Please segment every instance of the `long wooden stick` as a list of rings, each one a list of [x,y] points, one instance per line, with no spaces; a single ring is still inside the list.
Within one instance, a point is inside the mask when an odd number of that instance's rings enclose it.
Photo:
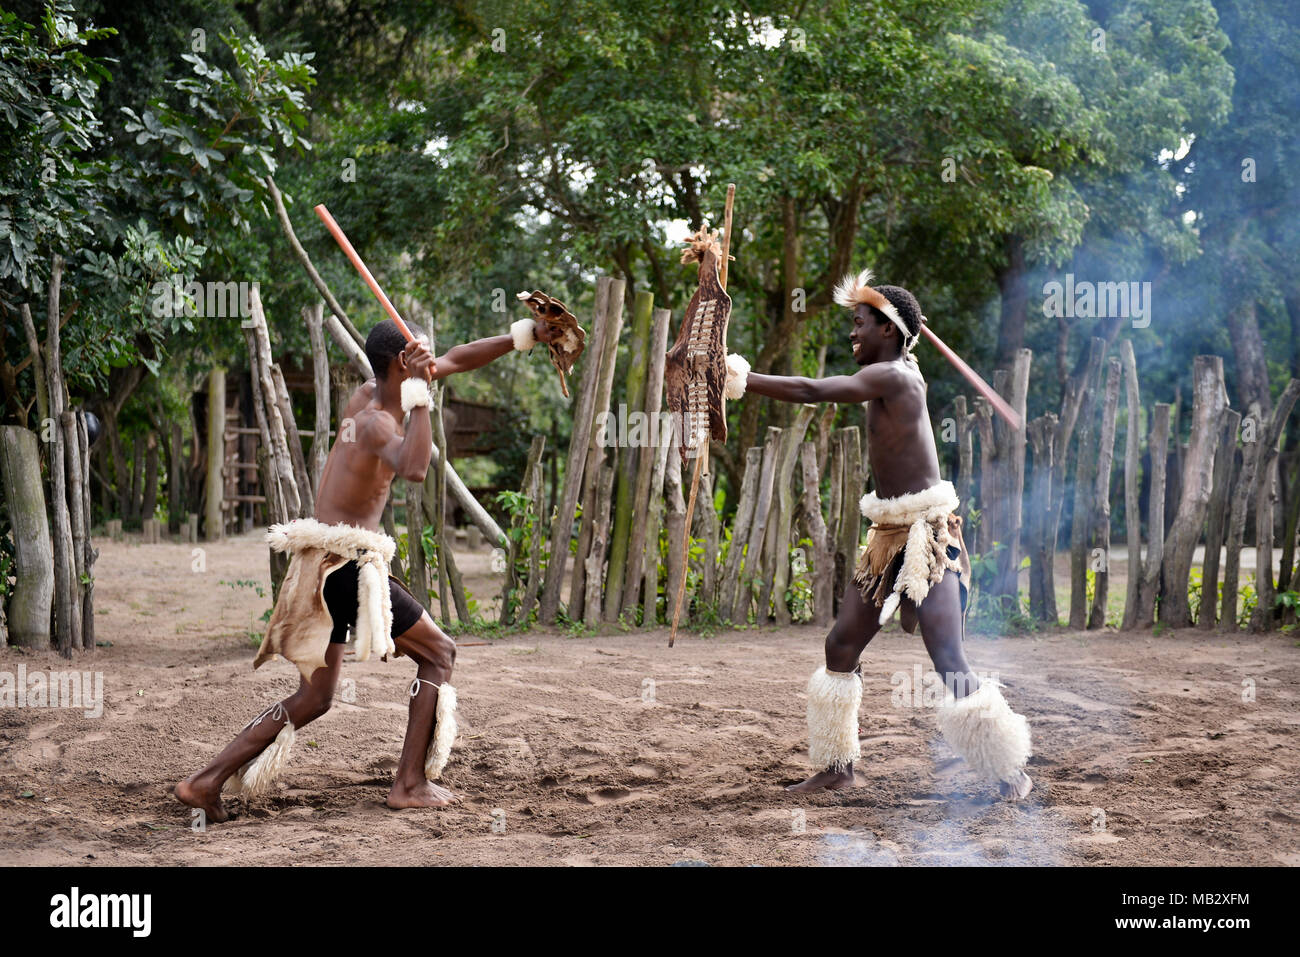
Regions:
[[[413,334],[383,291],[350,242],[323,203],[313,208],[335,240],[379,301],[404,337],[410,342],[416,341]]]
[[[684,531],[685,540],[683,573],[677,592],[669,643],[670,648],[674,646],[689,568],[689,543],[692,521],[702,472],[706,469],[710,448],[706,436],[702,448],[698,450],[689,494]],[[734,183],[729,183],[727,190],[724,214],[724,232],[719,280],[724,293],[727,285],[729,256],[734,200],[736,187]],[[722,341],[726,342],[726,329],[724,328]],[[711,556],[705,555],[705,561],[713,560]]]
[[[1005,419],[1014,431],[1020,431],[1023,425],[1020,417],[1000,395],[962,359],[922,322],[920,329],[938,350],[977,391],[990,402],[991,406]]]

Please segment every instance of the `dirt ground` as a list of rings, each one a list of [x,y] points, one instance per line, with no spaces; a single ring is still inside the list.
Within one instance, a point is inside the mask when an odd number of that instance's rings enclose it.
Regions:
[[[804,682],[821,660],[823,630],[806,627],[684,636],[669,650],[664,631],[575,636],[544,630],[461,649],[454,678],[461,700],[461,733],[443,781],[464,799],[449,810],[392,812],[383,805],[403,737],[411,662],[345,664],[350,698],[300,733],[278,796],[238,808],[238,819],[196,833],[169,787],[207,761],[257,711],[294,690],[297,672],[281,660],[253,673],[254,635],[270,602],[265,547],[252,537],[206,547],[206,570],[193,571],[190,546],[100,543],[96,591],[99,650],[68,662],[54,654],[0,650],[0,672],[81,670],[103,672],[103,716],[50,708],[0,708],[0,864],[450,864],[663,865],[694,862],[735,865],[1054,864],[1141,865],[1300,864],[1300,648],[1295,635],[1219,636],[1190,630],[1159,636],[1061,632],[1039,637],[968,638],[968,656],[978,671],[997,674],[1013,707],[1027,715],[1034,731],[1033,794],[1021,806],[1001,803],[940,740],[922,695],[891,702],[891,678],[912,680],[928,663],[919,640],[891,628],[866,653],[859,788],[811,796],[790,796],[781,787],[807,775]],[[482,553],[462,559],[481,598],[493,587]]]

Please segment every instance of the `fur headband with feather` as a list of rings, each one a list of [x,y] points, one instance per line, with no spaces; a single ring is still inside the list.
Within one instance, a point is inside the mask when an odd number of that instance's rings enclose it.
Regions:
[[[910,333],[895,306],[885,296],[870,285],[873,275],[871,269],[865,269],[856,274],[847,273],[836,286],[833,292],[833,299],[838,305],[851,310],[864,303],[876,309],[890,319],[898,329],[903,338],[903,352],[909,358],[918,337]]]

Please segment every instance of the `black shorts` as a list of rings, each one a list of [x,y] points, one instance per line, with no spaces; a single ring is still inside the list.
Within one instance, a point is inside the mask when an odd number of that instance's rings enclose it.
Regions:
[[[346,643],[348,627],[355,625],[358,608],[358,591],[359,569],[357,562],[353,560],[339,567],[326,577],[322,593],[333,622],[330,643]],[[389,584],[392,608],[392,638],[407,632],[420,618],[425,611],[416,598],[394,577],[389,575]]]

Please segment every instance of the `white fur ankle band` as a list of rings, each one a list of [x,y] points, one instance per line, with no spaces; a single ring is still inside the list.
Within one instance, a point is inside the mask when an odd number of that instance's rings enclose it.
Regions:
[[[531,318],[523,318],[511,324],[510,331],[515,351],[529,351],[537,342],[535,335],[536,321]]]
[[[750,364],[743,356],[734,353],[727,356],[726,362],[727,376],[724,388],[724,397],[729,400],[738,400],[743,396],[746,389],[748,375],[751,368]]]
[[[814,672],[808,684],[807,720],[809,731],[809,758],[816,767],[842,771],[861,756],[858,735],[858,712],[861,704],[862,684],[859,674],[832,672],[823,666]]]
[[[984,678],[977,691],[957,700],[950,690],[946,691],[944,703],[937,709],[937,723],[947,742],[970,766],[978,775],[989,780],[1010,782],[1017,780],[1032,753],[1030,731],[1026,717],[1013,711],[1003,697],[996,681]]]
[[[423,378],[409,378],[403,381],[401,388],[401,405],[404,412],[408,412],[417,407],[431,407],[431,397],[428,383]]]

